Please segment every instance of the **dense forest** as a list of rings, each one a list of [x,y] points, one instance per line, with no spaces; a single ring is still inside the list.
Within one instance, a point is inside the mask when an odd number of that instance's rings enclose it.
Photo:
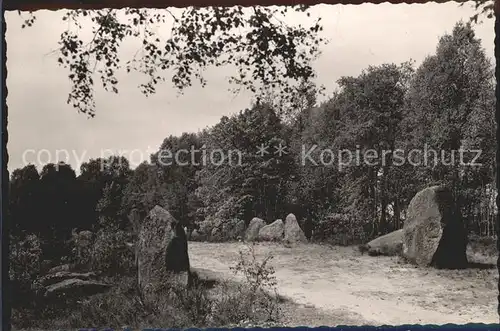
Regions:
[[[343,77],[338,80],[338,90],[325,102],[318,102],[314,86],[304,86],[303,92],[289,108],[273,104],[271,97],[229,117],[222,117],[217,124],[199,132],[167,137],[150,159],[132,170],[126,157],[110,157],[106,159],[92,159],[81,165],[79,175],[67,164],[47,164],[41,170],[30,164],[12,172],[10,180],[9,207],[11,230],[11,277],[22,287],[23,282],[34,278],[46,260],[63,262],[82,261],[83,254],[101,269],[117,271],[127,259],[119,259],[117,254],[129,254],[122,246],[133,239],[135,225],[156,205],[164,206],[191,231],[195,229],[203,240],[215,241],[234,240],[230,228],[240,220],[247,222],[256,216],[270,223],[291,213],[295,213],[309,240],[344,245],[360,243],[402,227],[406,208],[417,191],[434,184],[446,184],[452,188],[470,234],[493,236],[496,215],[494,181],[496,144],[494,114],[495,101],[493,68],[471,26],[460,21],[451,32],[441,37],[435,51],[415,69],[413,62],[370,66],[356,77]],[[384,150],[410,150],[427,148],[443,153],[445,162],[432,162],[418,166],[408,163],[396,164],[391,154],[369,164],[364,163],[339,168],[337,161],[328,165],[303,162],[303,145],[307,150],[314,145],[318,145],[310,157],[319,161],[323,149],[359,151],[376,150],[380,156]],[[186,164],[164,164],[162,150],[205,150],[208,155],[215,150],[239,150],[242,164],[201,162],[202,152],[194,161],[186,154]],[[73,248],[77,232],[91,230],[96,238],[87,255]],[[482,150],[474,166],[450,161],[455,152],[461,150]],[[270,153],[261,156],[255,153],[261,144],[268,145]],[[285,155],[273,153],[280,144],[287,147]],[[475,153],[465,155],[474,159]]]

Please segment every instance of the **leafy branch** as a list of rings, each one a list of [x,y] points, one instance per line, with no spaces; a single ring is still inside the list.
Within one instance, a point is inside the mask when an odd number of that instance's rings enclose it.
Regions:
[[[68,29],[62,33],[57,51],[59,65],[68,69],[72,88],[66,101],[79,111],[91,117],[95,115],[95,86],[94,77],[98,76],[105,91],[119,93],[117,75],[122,70],[139,72],[147,78],[139,86],[140,91],[147,96],[154,94],[159,83],[169,80],[180,94],[197,80],[203,88],[207,83],[203,74],[206,67],[235,67],[237,73],[228,77],[231,92],[236,94],[243,88],[258,97],[265,95],[269,88],[279,90],[277,97],[285,103],[299,86],[314,79],[315,73],[311,65],[320,53],[320,46],[328,42],[318,35],[322,28],[318,19],[309,27],[286,25],[283,19],[289,11],[305,12],[308,17],[307,6],[279,7],[253,7],[249,9],[237,7],[192,7],[184,9],[180,16],[167,9],[155,10],[130,8],[120,11],[113,9],[91,11],[87,10],[70,10],[61,18],[68,23]],[[141,47],[131,60],[121,62],[120,48],[126,39],[135,38],[141,40]],[[88,18],[92,26],[93,38],[87,44],[78,33]],[[163,41],[153,29],[168,23],[172,25],[170,37]],[[32,26],[36,18],[33,13],[29,13],[22,28]]]

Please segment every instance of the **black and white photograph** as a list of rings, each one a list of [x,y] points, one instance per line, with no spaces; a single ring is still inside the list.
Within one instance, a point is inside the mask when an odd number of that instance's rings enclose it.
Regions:
[[[8,137],[8,221],[9,299],[12,331],[42,330],[251,327],[427,325],[499,323],[498,303],[496,150],[494,24],[493,1],[476,1],[414,4],[332,4],[273,6],[69,9],[6,12]]]

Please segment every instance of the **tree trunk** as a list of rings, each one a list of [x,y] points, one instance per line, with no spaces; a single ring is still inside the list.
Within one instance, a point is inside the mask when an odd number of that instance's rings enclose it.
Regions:
[[[386,233],[387,229],[387,213],[388,199],[387,178],[387,174],[388,170],[387,166],[384,166],[381,178],[380,193],[380,205],[381,209],[380,226],[379,231],[384,234]]]
[[[385,197],[381,197],[380,204],[381,209],[381,213],[379,225],[379,232],[381,232],[381,234],[385,234],[387,227],[387,215],[386,211],[387,207],[387,203]]]
[[[397,196],[394,202],[394,216],[395,228],[396,230],[400,229],[401,213],[399,198]]]
[[[370,209],[370,214],[371,220],[373,223],[373,231],[372,235],[375,236],[378,234],[379,230],[379,224],[377,209],[378,202],[377,195],[377,178],[373,168],[371,168],[373,167],[369,168],[369,173],[370,183],[369,181],[371,195],[370,193],[371,202]]]

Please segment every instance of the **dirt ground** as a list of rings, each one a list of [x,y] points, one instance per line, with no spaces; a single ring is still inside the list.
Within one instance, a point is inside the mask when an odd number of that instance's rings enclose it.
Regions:
[[[397,257],[373,257],[362,255],[353,247],[336,247],[313,244],[306,244],[287,248],[280,244],[262,243],[254,245],[257,258],[263,258],[268,254],[273,254],[271,265],[275,268],[279,294],[290,299],[299,305],[300,309],[296,308],[285,313],[289,326],[384,325],[425,324],[435,324],[498,323],[497,306],[497,285],[498,275],[496,269],[439,270],[428,268],[417,268],[403,262]],[[239,250],[249,249],[245,243],[211,243],[189,242],[190,261],[193,267],[204,268],[219,272],[228,279],[238,278],[229,268],[237,263]],[[481,256],[469,252],[477,262],[495,263],[494,258]]]

